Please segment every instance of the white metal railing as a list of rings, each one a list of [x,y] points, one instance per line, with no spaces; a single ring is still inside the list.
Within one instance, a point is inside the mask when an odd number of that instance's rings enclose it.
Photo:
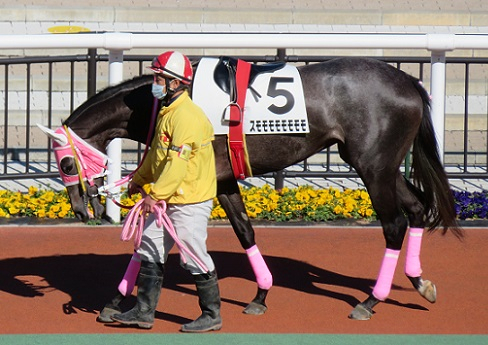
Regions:
[[[361,33],[334,34],[320,33],[207,33],[167,33],[155,34],[143,33],[108,32],[104,33],[56,34],[24,35],[0,35],[0,49],[57,49],[102,48],[109,51],[109,85],[120,83],[123,78],[123,52],[139,48],[177,49],[182,48],[209,48],[262,49],[296,48],[321,49],[423,49],[431,52],[431,76],[432,116],[441,155],[443,158],[444,145],[446,70],[446,52],[461,49],[488,50],[488,33],[480,34],[437,34]],[[108,153],[112,160],[109,169],[113,172],[108,177],[108,184],[117,180],[121,177],[121,139],[116,139],[109,146]],[[120,222],[120,213],[116,204],[107,200],[107,214],[116,222]]]
[[[110,32],[106,33],[52,34],[26,35],[1,35],[0,48],[4,49],[89,48],[103,48],[109,50],[129,50],[137,48],[162,48],[166,47],[179,48],[279,48],[319,48],[342,49],[425,49],[431,51],[449,51],[459,49],[488,49],[487,34],[423,34],[377,33],[349,33],[345,34],[311,33],[208,33],[201,32],[195,33],[135,33]],[[72,36],[76,34],[76,39]]]

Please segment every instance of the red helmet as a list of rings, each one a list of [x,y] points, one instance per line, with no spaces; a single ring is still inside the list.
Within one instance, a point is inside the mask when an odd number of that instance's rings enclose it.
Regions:
[[[164,53],[153,59],[152,64],[149,68],[155,73],[160,73],[167,76],[175,78],[179,80],[184,84],[190,84],[193,76],[193,72],[190,60],[184,55],[179,52],[175,51],[169,51]]]

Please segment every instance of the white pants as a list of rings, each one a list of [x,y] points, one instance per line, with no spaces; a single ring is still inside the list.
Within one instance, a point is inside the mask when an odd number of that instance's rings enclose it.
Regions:
[[[183,243],[186,248],[202,262],[205,264],[210,272],[215,269],[214,263],[207,251],[206,243],[208,222],[213,205],[213,201],[209,200],[204,202],[195,204],[168,204],[166,212],[172,222],[179,240]],[[152,262],[164,264],[167,260],[168,255],[175,243],[173,239],[166,229],[158,228],[153,214],[150,214],[146,221],[143,233],[140,247],[137,251],[142,260]],[[181,265],[193,274],[199,274],[206,273],[194,261],[191,257],[184,252],[182,252],[187,262],[186,265],[181,261]]]

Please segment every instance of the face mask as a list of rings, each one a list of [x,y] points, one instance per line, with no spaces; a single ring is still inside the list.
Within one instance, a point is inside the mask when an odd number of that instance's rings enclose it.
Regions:
[[[164,89],[164,87],[158,84],[154,84],[153,82],[152,87],[152,93],[154,97],[160,100],[164,99],[166,97],[167,93],[163,91]]]

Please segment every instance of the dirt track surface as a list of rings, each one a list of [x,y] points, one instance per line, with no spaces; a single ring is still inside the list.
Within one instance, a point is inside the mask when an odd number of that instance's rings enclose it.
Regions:
[[[269,311],[260,317],[241,314],[245,305],[252,300],[257,289],[248,261],[231,228],[218,226],[210,228],[208,246],[217,266],[222,298],[223,333],[276,333],[441,334],[488,334],[488,295],[484,291],[488,283],[488,250],[488,229],[468,229],[463,243],[450,234],[443,236],[439,233],[425,236],[422,249],[423,277],[437,284],[438,302],[432,305],[420,297],[403,274],[404,256],[400,257],[390,298],[375,308],[376,313],[370,321],[353,321],[346,317],[357,303],[365,299],[373,287],[384,252],[384,243],[380,227],[337,228],[329,227],[256,227],[256,233],[258,244],[274,276],[274,283],[267,300]],[[149,331],[103,325],[94,320],[105,303],[113,296],[131,255],[132,243],[119,241],[121,227],[91,227],[70,225],[49,227],[0,226],[0,334],[45,333],[71,333],[178,332],[181,324],[190,321],[200,315],[191,276],[178,265],[179,258],[176,251],[171,254],[160,302],[158,306],[154,328]],[[125,305],[128,310],[135,300],[132,296]]]

